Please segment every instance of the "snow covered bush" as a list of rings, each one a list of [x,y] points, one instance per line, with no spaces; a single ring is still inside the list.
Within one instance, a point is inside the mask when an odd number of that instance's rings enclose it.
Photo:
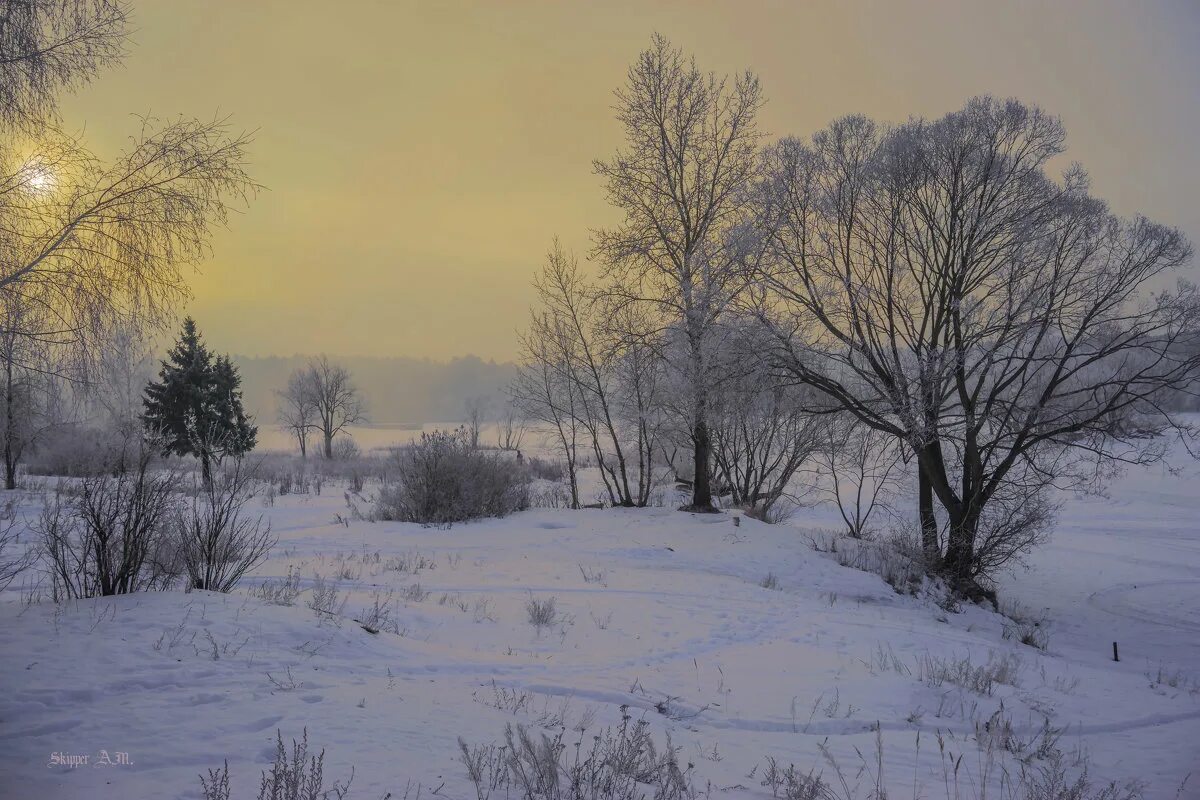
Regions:
[[[362,454],[358,445],[349,434],[340,436],[333,441],[331,452],[331,458],[340,461],[351,461],[360,458]]]
[[[181,561],[192,588],[228,593],[247,572],[264,561],[275,542],[268,524],[264,524],[261,516],[251,517],[244,514],[244,506],[253,495],[250,477],[239,458],[230,468],[219,473],[206,486],[202,485],[190,503],[180,508],[175,515],[175,525]]]
[[[529,472],[521,463],[499,451],[485,451],[472,447],[467,431],[460,429],[453,432],[422,433],[421,440],[397,452],[393,482],[380,492],[377,502],[378,515],[383,519],[443,525],[479,518],[503,516],[530,507]]]

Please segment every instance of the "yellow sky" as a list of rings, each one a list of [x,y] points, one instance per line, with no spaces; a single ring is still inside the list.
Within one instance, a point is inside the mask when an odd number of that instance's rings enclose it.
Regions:
[[[613,151],[620,133],[610,111],[611,93],[655,29],[696,55],[702,67],[722,72],[750,67],[760,74],[768,102],[761,122],[771,135],[807,135],[841,114],[861,112],[882,120],[940,115],[980,92],[1019,97],[1063,116],[1073,157],[1092,172],[1095,192],[1121,213],[1143,212],[1200,240],[1200,47],[1200,4],[1192,0],[1153,2],[872,2],[418,2],[271,0],[133,0],[135,33],[128,60],[64,103],[64,117],[101,150],[116,147],[135,127],[129,113],[231,115],[238,126],[259,130],[251,150],[254,177],[269,188],[214,241],[215,253],[194,282],[195,300],[188,306],[214,347],[248,355],[308,353],[511,358],[532,297],[528,282],[554,234],[584,254],[590,229],[612,221],[590,162]]]

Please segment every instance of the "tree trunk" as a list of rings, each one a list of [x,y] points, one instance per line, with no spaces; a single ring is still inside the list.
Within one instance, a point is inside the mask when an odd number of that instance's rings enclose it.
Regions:
[[[938,539],[938,527],[934,507],[934,499],[932,486],[925,473],[918,468],[918,480],[919,500],[918,507],[922,549],[926,562],[926,567],[930,569],[936,569],[939,565],[941,555]]]
[[[711,483],[709,465],[711,449],[711,443],[707,424],[701,415],[694,422],[693,434],[694,452],[694,473],[692,502],[685,510],[697,512],[712,512],[716,510],[712,503]]]
[[[957,594],[972,601],[989,600],[995,604],[996,593],[981,585],[976,579],[974,547],[981,513],[968,503],[966,512],[952,515],[949,529],[946,554],[942,564],[942,573]]]
[[[578,485],[576,464],[572,458],[567,464],[571,499],[571,508],[576,510],[580,508]]]
[[[14,418],[14,403],[12,373],[12,359],[7,359],[6,364],[6,387],[5,400],[6,422],[4,442],[5,476],[5,489],[13,491],[16,487],[16,458],[13,450]]]
[[[333,455],[332,449],[333,433],[328,427],[324,431],[324,455],[326,459],[332,459]]]

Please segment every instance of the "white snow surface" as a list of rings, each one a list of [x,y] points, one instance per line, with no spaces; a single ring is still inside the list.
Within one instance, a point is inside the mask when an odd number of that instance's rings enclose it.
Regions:
[[[442,530],[407,524],[342,520],[348,513],[342,487],[325,486],[323,495],[287,495],[260,509],[280,538],[271,558],[232,594],[167,592],[25,606],[15,584],[0,604],[0,797],[35,800],[200,797],[198,775],[228,760],[236,797],[256,797],[260,773],[273,756],[276,729],[326,751],[326,778],[354,776],[350,798],[400,797],[420,783],[424,797],[475,798],[458,754],[458,736],[476,744],[500,741],[506,722],[535,726],[561,713],[569,730],[587,721],[593,730],[619,722],[622,706],[671,739],[712,797],[771,797],[759,779],[765,757],[831,774],[821,743],[865,790],[873,781],[856,752],[873,764],[877,725],[883,744],[883,782],[892,797],[945,797],[940,732],[974,798],[984,766],[976,729],[1001,707],[1020,736],[1034,736],[1046,723],[1062,730],[1060,749],[1088,751],[1093,782],[1142,780],[1148,799],[1200,797],[1200,471],[1185,457],[1177,474],[1158,467],[1135,470],[1114,483],[1105,497],[1068,498],[1052,541],[1032,556],[1030,569],[1003,576],[999,594],[1045,616],[1050,641],[1046,653],[1004,637],[1005,617],[973,605],[948,614],[930,599],[899,595],[877,576],[845,567],[808,546],[807,532],[834,524],[828,509],[802,509],[784,526],[667,510],[536,510]],[[990,695],[920,679],[919,660],[969,658],[977,666],[1008,657],[1018,661],[1016,685],[997,684]],[[265,604],[248,593],[259,582],[280,580],[298,570],[303,591],[293,607]],[[314,572],[335,583],[348,601],[336,620],[308,609]],[[354,622],[376,594],[389,593],[395,630],[372,635]],[[559,619],[551,628],[534,629],[525,610],[530,598],[555,598]],[[532,701],[516,714],[493,706],[495,688],[533,692]],[[414,574],[387,568],[393,559],[430,560]],[[89,765],[72,767],[51,763],[53,754],[88,755]],[[102,753],[128,753],[129,764],[104,765]],[[999,766],[1018,770],[1016,758],[1005,753]],[[415,583],[427,597],[400,597]],[[1112,641],[1119,642],[1121,662],[1112,662]],[[759,585],[770,572],[779,588]]]

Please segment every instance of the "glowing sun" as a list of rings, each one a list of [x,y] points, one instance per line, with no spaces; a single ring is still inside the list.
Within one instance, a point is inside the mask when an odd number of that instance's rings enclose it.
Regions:
[[[52,191],[55,186],[55,178],[52,172],[43,166],[36,163],[31,163],[26,168],[25,185],[30,192],[37,195],[43,195]]]

